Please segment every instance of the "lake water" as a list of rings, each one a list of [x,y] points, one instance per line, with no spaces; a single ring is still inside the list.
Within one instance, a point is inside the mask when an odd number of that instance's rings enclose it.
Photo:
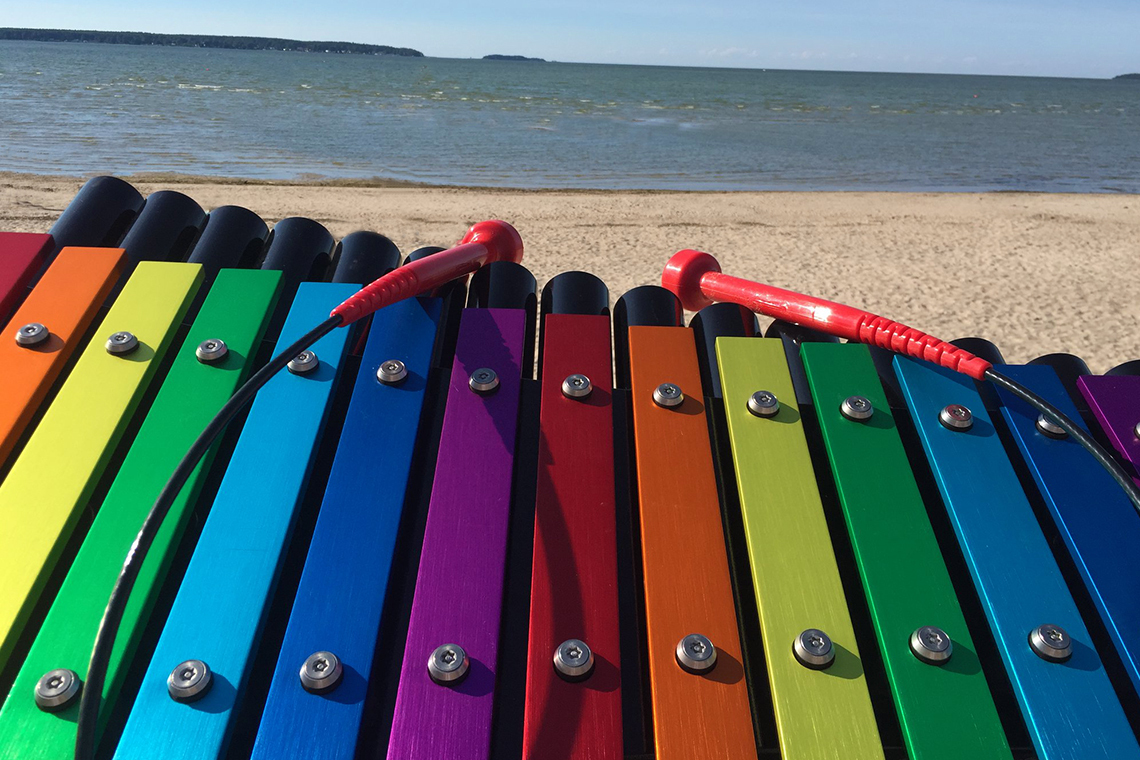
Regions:
[[[0,170],[75,174],[156,171],[258,178],[380,178],[431,183],[535,188],[1012,190],[1140,193],[1140,81],[781,71],[535,63],[82,44],[0,42]]]

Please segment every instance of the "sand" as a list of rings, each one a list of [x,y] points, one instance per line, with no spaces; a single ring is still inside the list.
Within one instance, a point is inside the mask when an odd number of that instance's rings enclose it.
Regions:
[[[977,334],[996,342],[1009,362],[1023,362],[1045,353],[1070,352],[1082,356],[1096,373],[1140,356],[1137,262],[1140,255],[1140,196],[1006,193],[760,192],[706,193],[660,192],[580,192],[319,184],[265,184],[164,177],[132,180],[143,193],[168,187],[191,195],[206,209],[225,204],[246,205],[271,223],[287,216],[306,216],[323,223],[337,238],[360,228],[384,233],[406,252],[423,245],[450,245],[476,220],[501,217],[518,227],[526,244],[526,262],[541,284],[559,272],[582,268],[603,278],[614,299],[633,286],[657,283],[664,263],[679,248],[697,248],[717,255],[725,272],[860,306],[948,339]],[[83,179],[0,173],[0,231],[46,231],[81,185]]]

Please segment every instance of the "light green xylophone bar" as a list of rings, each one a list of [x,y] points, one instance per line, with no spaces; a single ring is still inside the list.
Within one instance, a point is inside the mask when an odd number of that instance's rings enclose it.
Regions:
[[[79,551],[0,712],[0,757],[4,760],[45,760],[70,756],[75,740],[78,699],[60,711],[45,712],[34,703],[36,682],[48,671],[66,667],[85,681],[87,665],[104,608],[124,558],[147,512],[185,451],[247,375],[280,291],[280,271],[223,270],[215,281],[173,363]],[[143,565],[117,637],[104,690],[101,717],[108,718],[138,642],[211,463],[216,445],[194,472],[171,509]],[[201,362],[195,352],[206,341],[221,339],[228,349],[221,360]]]
[[[716,344],[732,451],[782,757],[786,760],[882,760],[883,751],[806,441],[781,340],[721,337]],[[792,651],[795,640],[808,629],[822,630],[831,640],[835,659],[827,669],[816,670],[801,664]],[[754,392],[763,390],[773,393],[781,404],[775,417],[761,417],[750,412],[748,402]]]
[[[803,343],[801,354],[874,627],[909,755],[912,760],[1009,760],[1011,754],[989,689],[898,432],[894,419],[867,346],[858,344]],[[935,626],[951,640],[950,658],[938,665],[922,660],[912,651],[911,636],[924,626]],[[850,397],[861,397],[870,401],[870,417],[857,419],[867,408],[859,403],[853,419],[841,413],[842,404]]]
[[[147,387],[158,368],[201,281],[201,266],[194,264],[163,262],[140,263],[84,351],[0,487],[0,638],[0,669],[5,667],[29,615]],[[113,355],[103,345],[112,334],[127,330],[138,339],[138,347],[130,353]]]

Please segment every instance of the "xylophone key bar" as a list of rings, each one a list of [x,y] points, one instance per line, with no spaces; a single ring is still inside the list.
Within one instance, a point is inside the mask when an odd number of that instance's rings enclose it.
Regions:
[[[528,286],[502,291],[489,284],[494,294],[487,300],[499,308],[471,308],[463,311],[435,473],[388,750],[388,758],[488,758],[490,750],[502,596],[525,339],[534,330],[528,323],[528,305],[534,302],[534,282],[527,272]],[[522,279],[519,265],[503,262],[491,266],[503,270],[502,276],[517,283]]]
[[[619,375],[630,387],[636,463],[637,513],[641,554],[646,631],[643,650],[647,659],[654,753],[657,758],[719,757],[756,758],[756,745],[726,551],[693,332],[680,325],[680,303],[663,288],[643,287],[625,294],[617,304],[616,343],[629,353],[618,357]]]
[[[538,493],[534,526],[523,758],[541,758],[562,754],[587,759],[620,757],[623,743],[620,640],[618,619],[612,384],[608,292],[599,279],[581,271],[557,275],[543,290],[540,362],[542,393],[538,467]]]

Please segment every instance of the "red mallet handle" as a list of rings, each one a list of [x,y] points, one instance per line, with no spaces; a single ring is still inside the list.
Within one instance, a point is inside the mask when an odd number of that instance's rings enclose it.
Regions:
[[[851,341],[864,343],[935,363],[981,380],[992,364],[953,345],[905,325],[856,308],[724,274],[714,256],[694,250],[681,250],[668,261],[662,276],[662,285],[677,295],[686,309],[695,311],[718,301],[736,303],[757,313],[808,327]]]
[[[450,281],[496,261],[520,262],[523,256],[522,238],[514,227],[503,221],[493,220],[476,223],[472,226],[457,246],[407,264],[382,276],[356,293],[334,309],[329,316],[341,316],[341,326],[347,325],[383,307],[427,291],[434,290]]]

